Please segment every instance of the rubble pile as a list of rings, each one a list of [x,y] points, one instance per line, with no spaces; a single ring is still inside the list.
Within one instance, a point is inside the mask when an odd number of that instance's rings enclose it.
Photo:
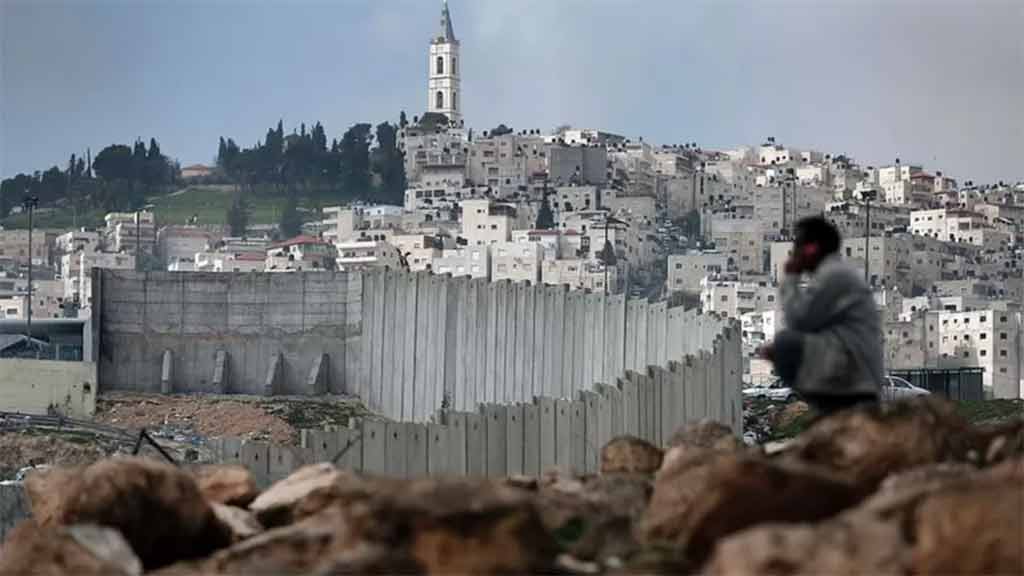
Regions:
[[[775,454],[741,444],[716,422],[693,423],[677,432],[664,452],[637,438],[617,437],[602,449],[600,474],[583,476],[554,469],[539,477],[398,479],[353,473],[326,463],[307,466],[260,492],[246,469],[235,466],[176,467],[153,459],[118,457],[75,468],[53,468],[32,473],[24,483],[34,514],[10,533],[0,549],[0,573],[204,575],[208,574],[525,573],[596,574],[685,573],[724,574],[884,574],[1021,573],[1024,569],[1024,419],[981,428],[967,423],[952,405],[937,398],[920,398],[881,407],[863,408],[819,420]]]

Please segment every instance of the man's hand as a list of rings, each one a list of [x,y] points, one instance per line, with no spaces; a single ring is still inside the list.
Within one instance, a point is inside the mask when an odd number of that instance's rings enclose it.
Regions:
[[[755,352],[757,356],[761,358],[766,360],[773,361],[774,351],[774,347],[773,343],[767,343],[760,346]]]

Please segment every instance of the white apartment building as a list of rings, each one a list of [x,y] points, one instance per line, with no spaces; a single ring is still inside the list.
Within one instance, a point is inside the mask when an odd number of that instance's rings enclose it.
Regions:
[[[116,212],[108,213],[104,218],[106,226],[104,233],[107,251],[137,254],[137,247],[141,247],[142,252],[153,255],[156,239],[155,219],[152,211],[139,211],[137,212]]]
[[[486,199],[478,200],[464,200],[461,204],[462,237],[466,240],[469,246],[485,246],[493,243],[509,241],[513,222],[516,216],[516,211],[513,206],[506,204],[494,203]]]
[[[59,280],[34,280],[32,284],[32,313],[34,319],[59,318],[64,316],[63,304],[65,300],[63,282]],[[3,312],[0,319],[19,320],[27,318],[28,299],[27,280],[22,293],[9,293],[0,298],[0,308]]]
[[[777,298],[777,289],[773,286],[767,284],[732,281],[720,281],[709,277],[701,281],[701,293],[700,297],[703,313],[715,312],[733,318],[739,318],[746,313],[779,309],[780,305]]]
[[[874,176],[876,184],[883,188],[889,184],[900,181],[909,181],[913,175],[922,172],[922,166],[917,166],[898,164],[877,168]]]
[[[73,298],[76,292],[79,298],[80,315],[85,315],[85,311],[91,308],[92,288],[91,284],[93,268],[121,270],[133,270],[136,266],[135,254],[97,252],[92,254],[81,252],[76,255],[80,260],[78,267],[79,271],[76,283],[70,278],[65,278],[65,288],[64,293],[66,298]]]
[[[465,171],[460,167],[443,167],[422,174],[419,180],[411,184],[405,193],[404,204],[404,210],[409,211],[422,210],[428,212],[449,211],[455,208],[462,199],[467,199],[473,197],[473,190],[466,179]]]
[[[1019,310],[977,310],[956,312],[929,312],[926,316],[928,339],[928,356],[937,358],[939,367],[979,366],[984,369],[983,380],[987,395],[999,398],[1020,398],[1021,364],[1020,360],[1021,332],[1021,316]]]
[[[431,270],[436,274],[450,274],[455,277],[467,276],[475,279],[479,278],[488,279],[490,271],[490,254],[489,247],[485,245],[469,246],[453,250],[445,250],[441,257],[435,259]]]
[[[561,260],[542,260],[542,282],[547,285],[566,285],[572,290],[588,290],[592,292],[604,292],[606,288],[606,277],[608,293],[613,293],[620,282],[618,265],[606,267],[599,263],[592,260],[574,259],[563,259]]]
[[[349,270],[367,267],[385,266],[395,269],[402,267],[398,249],[390,243],[382,241],[370,241],[352,240],[344,242],[336,242],[335,247],[337,251],[337,264],[339,270]]]
[[[684,254],[669,255],[667,261],[667,288],[670,292],[684,291],[698,294],[701,290],[701,283],[707,276],[716,276],[729,270],[727,254],[717,252],[692,252]]]
[[[518,193],[525,193],[529,191],[532,180],[543,177],[547,170],[548,145],[539,130],[532,130],[527,133],[512,133],[484,136],[473,140],[469,145],[469,154],[467,168],[468,180],[476,186],[489,187],[493,196],[500,198],[508,198]]]
[[[776,309],[743,313],[740,317],[742,334],[743,348],[745,355],[753,354],[758,347],[774,340],[776,333],[782,329],[782,313]]]
[[[525,281],[536,284],[541,280],[541,263],[543,259],[543,250],[541,244],[534,242],[500,242],[490,245],[491,259],[491,281],[510,280],[514,282]]]
[[[555,260],[561,257],[564,245],[562,232],[558,230],[514,230],[512,233],[512,242],[516,243],[529,242],[537,243],[540,248],[542,260]]]
[[[765,165],[784,165],[793,162],[798,162],[801,158],[799,151],[789,149],[779,145],[771,144],[769,145],[763,145],[758,148],[757,155],[760,164]]]
[[[915,210],[910,213],[910,230],[913,234],[930,237],[945,241],[957,242],[966,233],[977,228],[987,228],[987,223],[984,215],[972,211],[942,208],[929,210]]]

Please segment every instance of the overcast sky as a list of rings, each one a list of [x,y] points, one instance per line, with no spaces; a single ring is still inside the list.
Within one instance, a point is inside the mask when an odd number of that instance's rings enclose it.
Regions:
[[[896,157],[964,179],[984,181],[1024,179],[1024,3],[1019,0],[816,0],[773,2],[654,0],[449,0],[456,34],[462,44],[463,108],[468,126],[483,131],[503,122],[516,129],[553,127],[562,124],[599,128],[658,143],[696,142],[709,148],[756,144],[769,134],[785,145],[851,154],[866,164],[890,162]],[[288,128],[320,120],[333,138],[354,122],[396,121],[400,110],[416,116],[426,107],[427,44],[439,25],[441,0],[0,0],[0,172],[5,176],[64,163],[70,153],[154,136],[165,153],[185,163],[212,163],[221,134],[251,146],[280,117]]]

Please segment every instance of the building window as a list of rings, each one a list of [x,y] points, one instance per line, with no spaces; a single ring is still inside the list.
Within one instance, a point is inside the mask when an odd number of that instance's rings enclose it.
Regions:
[[[1000,357],[1007,357],[1007,350],[1003,349],[1005,350],[1000,350]]]
[[[1004,374],[1007,373],[1007,369],[1006,367],[1002,367],[999,369],[1000,373]]]
[[[980,356],[984,357],[987,356],[987,350],[981,350],[980,352]]]
[[[451,106],[453,110],[457,110],[457,92],[453,92],[452,97]]]
[[[442,91],[437,91],[435,99],[435,107],[438,109],[444,109],[444,96]]]
[[[444,73],[444,59],[439,55],[436,59],[436,74],[440,75]]]
[[[452,56],[451,72],[454,76],[458,74],[457,62],[457,58]],[[453,108],[454,106],[454,99],[453,101]]]
[[[1007,340],[1008,336],[1006,332],[1001,332],[1000,335],[1000,340]]]

